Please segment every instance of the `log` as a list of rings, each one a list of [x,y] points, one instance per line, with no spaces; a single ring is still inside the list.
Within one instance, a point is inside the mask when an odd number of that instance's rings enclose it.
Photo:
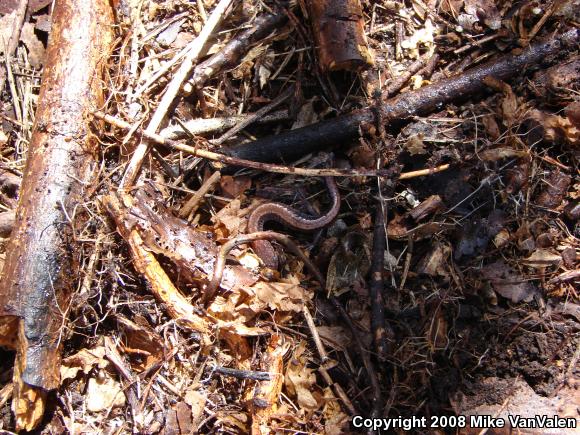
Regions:
[[[12,407],[16,417],[17,430],[32,430],[43,417],[47,392],[60,386],[60,352],[67,308],[76,278],[72,252],[74,248],[73,208],[82,201],[84,189],[92,184],[95,165],[94,152],[99,143],[89,129],[89,118],[85,115],[103,104],[103,84],[101,78],[113,40],[113,12],[109,0],[61,0],[55,2],[52,18],[52,26],[36,114],[12,235],[8,246],[3,278],[0,284],[0,344],[15,348],[17,352],[14,371],[14,395]]]
[[[374,61],[373,56],[369,48],[364,31],[364,20],[360,0],[309,0],[310,18],[314,36],[317,46],[318,58],[320,67],[323,72],[340,70],[359,71],[373,65]]]
[[[580,29],[573,29],[528,47],[518,54],[506,54],[497,59],[474,68],[460,75],[448,78],[415,91],[405,93],[395,98],[387,100],[378,108],[366,108],[297,129],[270,136],[229,149],[230,156],[242,159],[264,162],[296,160],[306,154],[322,150],[326,148],[347,145],[353,140],[359,137],[359,129],[362,124],[383,123],[386,127],[399,124],[414,116],[426,114],[451,102],[472,97],[486,89],[484,81],[485,77],[492,76],[500,80],[506,80],[523,73],[528,67],[541,63],[558,54],[568,47],[578,44],[580,37]]]

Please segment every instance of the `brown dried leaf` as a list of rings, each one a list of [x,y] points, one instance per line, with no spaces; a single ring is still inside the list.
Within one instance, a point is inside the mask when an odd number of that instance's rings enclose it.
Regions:
[[[25,44],[28,51],[28,59],[31,65],[35,68],[40,68],[44,62],[45,56],[45,48],[41,41],[39,40],[34,31],[35,27],[33,24],[28,22],[24,24],[22,28],[20,37],[21,41]]]
[[[464,3],[464,0],[441,0],[440,7],[441,11],[450,15],[457,19],[459,13],[463,7]]]
[[[484,161],[496,161],[508,158],[523,157],[527,155],[527,152],[522,150],[516,150],[512,148],[508,147],[500,147],[496,148],[485,150],[479,153],[479,157]]]
[[[432,276],[448,276],[449,274],[446,266],[446,262],[452,250],[447,245],[437,244],[434,248],[421,259],[416,268],[417,273]]]
[[[562,202],[572,181],[571,176],[559,171],[553,171],[544,182],[544,187],[540,194],[537,196],[536,203],[537,205],[551,209],[556,209]]]
[[[559,265],[562,261],[561,255],[552,252],[548,250],[543,249],[539,249],[534,252],[529,257],[524,260],[524,263],[529,266],[536,268],[544,268],[550,266],[555,266]]]
[[[565,142],[573,146],[580,146],[580,130],[578,126],[578,111],[580,111],[580,107],[575,105],[570,105],[566,112],[567,117],[564,117],[543,112],[539,110],[534,110],[529,113],[527,117],[526,122],[538,129],[545,141],[554,142]]]
[[[219,242],[223,238],[228,239],[237,236],[240,230],[241,220],[239,216],[241,203],[239,199],[235,199],[225,206],[216,214],[212,218],[212,220],[217,226],[222,225],[227,231],[220,235],[223,237],[217,237]]]
[[[106,348],[101,345],[92,349],[84,349],[75,354],[64,359],[60,368],[61,382],[67,379],[72,379],[76,377],[79,371],[83,371],[87,375],[95,366],[102,369],[108,366],[109,362],[105,358]]]
[[[162,360],[164,353],[163,341],[159,334],[147,325],[143,318],[142,324],[135,323],[121,316],[116,317],[124,333],[125,343],[124,351],[128,353],[138,353],[145,356],[141,363],[132,366],[135,370],[142,371],[146,370],[153,365]]]
[[[192,423],[194,427],[198,426],[201,421],[203,417],[204,411],[205,406],[207,402],[207,396],[203,393],[191,388],[186,391],[184,398],[184,401],[191,407],[192,419]]]
[[[347,350],[352,342],[352,336],[350,331],[340,326],[317,326],[316,328],[320,337],[327,345],[339,350]]]
[[[52,0],[28,0],[27,13],[32,14],[49,5],[52,3]],[[20,0],[2,0],[0,3],[0,15],[3,15],[11,13],[18,7]]]
[[[256,300],[260,306],[272,310],[276,310],[286,312],[301,312],[305,302],[311,298],[304,288],[299,285],[299,282],[295,283],[275,282],[276,283],[259,282],[252,287],[255,294]]]
[[[85,397],[87,410],[91,412],[98,412],[117,407],[121,407],[125,405],[125,395],[119,382],[111,377],[111,375],[105,370],[100,371],[97,378],[90,378],[88,382],[86,395]]]
[[[422,133],[409,137],[405,144],[405,146],[411,155],[411,156],[420,155],[426,154],[426,148],[423,139],[424,137]]]
[[[250,177],[246,176],[233,177],[229,175],[222,175],[220,179],[220,183],[221,191],[224,196],[228,198],[236,198],[242,194],[247,190],[251,188],[252,181]]]
[[[348,432],[350,419],[342,410],[339,402],[334,395],[330,387],[326,387],[324,390],[324,407],[322,411],[325,419],[325,424],[324,431],[325,435],[340,435]]]
[[[293,357],[289,362],[286,370],[284,379],[286,388],[290,396],[296,398],[300,407],[309,411],[314,411],[318,409],[320,405],[314,396],[311,390],[316,386],[316,377],[312,369],[308,368],[306,357],[302,354],[305,344],[300,343]]]
[[[515,303],[523,301],[527,302],[531,301],[535,292],[535,288],[531,283],[526,281],[515,271],[502,260],[499,260],[482,268],[482,273],[485,279],[489,280],[495,291],[499,294]]]
[[[493,0],[465,0],[464,8],[466,13],[473,17],[477,21],[482,21],[488,27],[493,30],[498,30],[501,26],[501,16]]]
[[[493,115],[487,115],[480,118],[487,134],[490,138],[493,141],[497,140],[500,136],[501,132],[497,123]]]
[[[506,83],[491,76],[486,76],[483,81],[486,85],[495,90],[503,93],[502,105],[501,103],[503,124],[508,127],[514,124],[517,119],[518,115],[522,109],[521,105],[519,104],[515,95],[511,87]]]

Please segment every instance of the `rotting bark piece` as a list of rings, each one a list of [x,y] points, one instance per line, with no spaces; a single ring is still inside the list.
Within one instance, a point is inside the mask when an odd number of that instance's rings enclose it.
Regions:
[[[278,398],[281,392],[283,384],[283,357],[288,347],[282,343],[282,337],[274,333],[271,338],[261,364],[261,370],[268,372],[270,376],[269,380],[257,382],[250,393],[251,397],[249,401],[249,406],[252,416],[251,435],[269,434],[271,429],[269,422],[271,417],[276,411]]]
[[[451,77],[415,91],[405,93],[393,99],[385,101],[380,108],[380,121],[385,123],[385,127],[399,123],[414,116],[427,114],[451,102],[472,97],[486,89],[484,78],[490,75],[499,80],[506,80],[520,73],[531,65],[541,63],[554,56],[577,44],[580,38],[580,29],[574,29],[528,47],[519,54],[508,54],[470,70],[458,76]],[[365,108],[354,112],[297,129],[270,136],[232,148],[228,153],[233,157],[255,161],[268,162],[280,160],[285,161],[293,161],[308,153],[319,151],[329,147],[335,147],[348,144],[358,137],[361,124],[375,122],[375,109]]]
[[[115,221],[118,231],[128,244],[130,248],[135,269],[147,280],[154,295],[165,304],[167,311],[172,318],[178,320],[180,324],[188,328],[202,333],[204,342],[209,343],[209,333],[212,329],[212,322],[195,314],[194,308],[189,302],[175,287],[150,250],[146,247],[145,243],[138,230],[131,225],[131,220],[127,218],[126,207],[132,203],[132,198],[128,195],[121,194],[121,198],[114,195],[110,195],[103,198],[103,202],[108,211]]]
[[[8,248],[3,278],[0,284],[0,332],[18,334],[15,345],[17,356],[15,361],[13,410],[16,415],[16,430],[31,430],[39,423],[44,412],[44,399],[48,391],[59,386],[60,347],[62,338],[60,333],[66,319],[64,318],[74,283],[74,266],[70,252],[73,232],[69,218],[75,205],[82,201],[84,187],[92,177],[94,167],[93,150],[97,143],[89,128],[85,115],[103,103],[103,86],[100,79],[113,39],[113,12],[108,1],[63,0],[55,3],[47,57],[49,61],[44,70],[32,138],[29,148],[15,224]],[[0,343],[10,343],[11,337],[2,337]],[[10,323],[13,328],[2,328]]]
[[[363,15],[360,0],[310,0],[309,4],[313,31],[318,48],[318,55],[320,66],[323,72],[340,70],[359,71],[375,64],[365,36]]]

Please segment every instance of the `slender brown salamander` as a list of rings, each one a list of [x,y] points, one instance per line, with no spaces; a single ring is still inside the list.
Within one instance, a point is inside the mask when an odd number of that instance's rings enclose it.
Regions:
[[[268,203],[258,206],[251,214],[248,221],[248,232],[252,233],[262,231],[266,222],[271,221],[276,221],[298,230],[305,231],[311,231],[323,227],[331,222],[337,216],[340,206],[340,196],[337,186],[333,177],[324,177],[333,204],[327,213],[316,219],[306,218],[301,215],[290,207],[280,203]],[[256,240],[251,243],[253,250],[261,259],[266,266],[272,269],[278,269],[278,258],[275,250],[269,241],[265,240]]]

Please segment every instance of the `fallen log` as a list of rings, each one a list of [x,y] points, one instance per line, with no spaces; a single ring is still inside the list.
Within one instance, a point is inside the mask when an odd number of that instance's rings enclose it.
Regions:
[[[573,29],[528,47],[518,54],[506,54],[495,60],[474,68],[458,76],[448,78],[415,91],[405,93],[393,99],[387,100],[378,108],[364,108],[354,112],[297,129],[270,136],[232,148],[227,152],[230,156],[241,159],[264,162],[279,161],[293,161],[304,155],[331,147],[336,147],[347,144],[359,136],[360,125],[380,122],[386,126],[398,124],[414,116],[426,114],[451,102],[467,98],[486,90],[485,77],[491,76],[499,80],[506,80],[522,73],[529,66],[541,63],[558,54],[564,49],[578,43],[580,39],[580,29]]]
[[[76,278],[72,256],[74,233],[74,207],[82,201],[84,188],[90,184],[95,166],[94,151],[98,143],[89,130],[89,119],[84,115],[103,104],[103,85],[100,77],[106,63],[113,39],[113,13],[109,0],[62,0],[55,3],[52,18],[52,27],[34,126],[12,235],[8,246],[3,278],[0,284],[0,344],[17,350],[14,371],[14,396],[12,404],[17,430],[31,430],[39,423],[43,415],[47,393],[60,385],[60,352],[67,309]]]

